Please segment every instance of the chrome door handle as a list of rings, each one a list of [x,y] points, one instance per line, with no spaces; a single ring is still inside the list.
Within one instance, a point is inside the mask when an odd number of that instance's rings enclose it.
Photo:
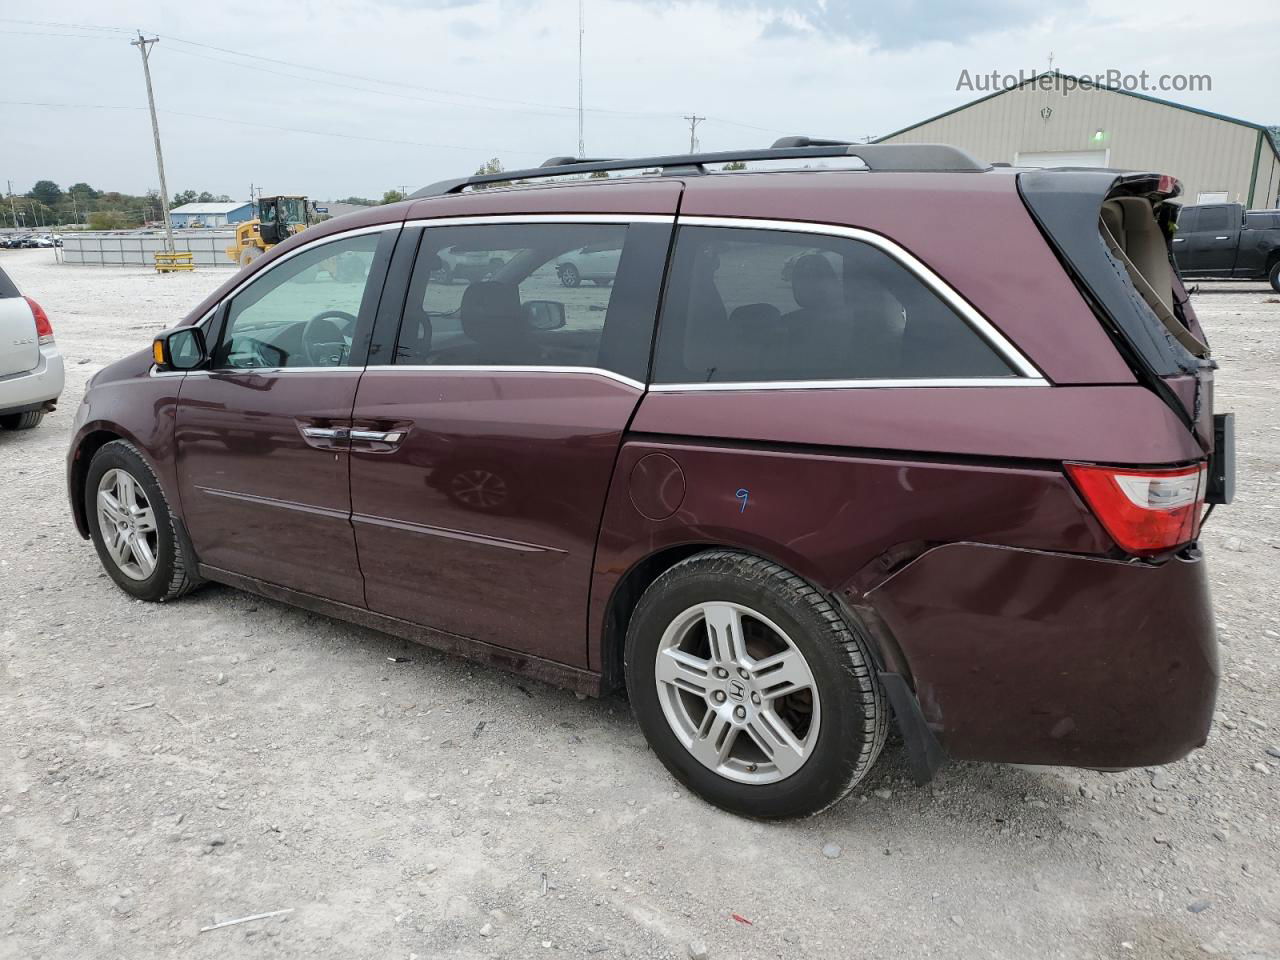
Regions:
[[[1216,236],[1215,239],[1218,240],[1226,240],[1231,238],[1228,236]]]
[[[1185,242],[1185,238],[1174,238],[1172,242],[1174,243]]]
[[[302,427],[301,430],[304,436],[314,439],[343,439],[348,435],[348,431],[344,428],[310,427]]]
[[[352,429],[349,433],[350,439],[355,440],[391,443],[398,443],[404,436],[404,431],[381,431],[362,429]]]

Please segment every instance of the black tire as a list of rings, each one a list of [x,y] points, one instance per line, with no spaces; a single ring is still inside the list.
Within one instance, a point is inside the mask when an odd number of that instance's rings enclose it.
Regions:
[[[12,430],[21,430],[32,429],[40,424],[44,416],[45,410],[32,410],[0,417],[0,428]]]
[[[1270,284],[1274,291],[1280,294],[1280,260],[1277,260],[1270,268],[1268,279]]]
[[[559,278],[563,286],[573,288],[580,286],[581,282],[581,277],[579,272],[575,265],[571,263],[561,264],[559,271]]]
[[[812,816],[845,797],[872,767],[886,741],[889,711],[865,642],[816,588],[792,572],[761,558],[730,550],[711,550],[690,557],[665,572],[644,593],[629,623],[624,656],[625,677],[632,710],[656,755],[680,782],[710,803],[737,814],[764,819]],[[821,703],[821,720],[811,754],[795,772],[773,783],[756,784],[733,781],[699,762],[676,735],[663,710],[653,669],[666,626],[692,607],[712,600],[740,604],[767,617],[783,630],[807,662]]]
[[[159,602],[175,599],[191,591],[201,582],[195,573],[195,563],[189,546],[180,532],[163,491],[152,469],[132,444],[120,439],[106,444],[97,451],[88,469],[84,491],[85,507],[92,539],[104,569],[122,590],[141,600]],[[104,541],[96,503],[99,481],[111,469],[122,470],[130,475],[143,491],[155,516],[157,538],[154,569],[147,579],[134,579],[126,575],[111,556]]]

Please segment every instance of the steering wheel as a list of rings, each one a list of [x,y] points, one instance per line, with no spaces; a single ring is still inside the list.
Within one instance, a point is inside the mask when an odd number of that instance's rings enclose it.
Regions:
[[[338,365],[347,346],[345,331],[353,331],[357,318],[348,312],[337,310],[328,310],[315,315],[305,322],[301,335],[301,343],[309,366],[334,366]],[[333,351],[335,346],[339,348],[336,363]],[[345,327],[341,327],[334,320],[341,320]]]

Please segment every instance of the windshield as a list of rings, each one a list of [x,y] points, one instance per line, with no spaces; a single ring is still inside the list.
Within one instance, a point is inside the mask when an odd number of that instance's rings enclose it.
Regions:
[[[281,220],[290,224],[306,223],[305,208],[305,200],[301,198],[279,198]]]

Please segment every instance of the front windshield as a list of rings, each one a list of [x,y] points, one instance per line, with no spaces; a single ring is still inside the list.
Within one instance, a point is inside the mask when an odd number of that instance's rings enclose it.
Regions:
[[[280,198],[279,202],[280,206],[281,219],[285,222],[291,224],[297,224],[306,222],[305,211],[305,200],[301,198]]]

